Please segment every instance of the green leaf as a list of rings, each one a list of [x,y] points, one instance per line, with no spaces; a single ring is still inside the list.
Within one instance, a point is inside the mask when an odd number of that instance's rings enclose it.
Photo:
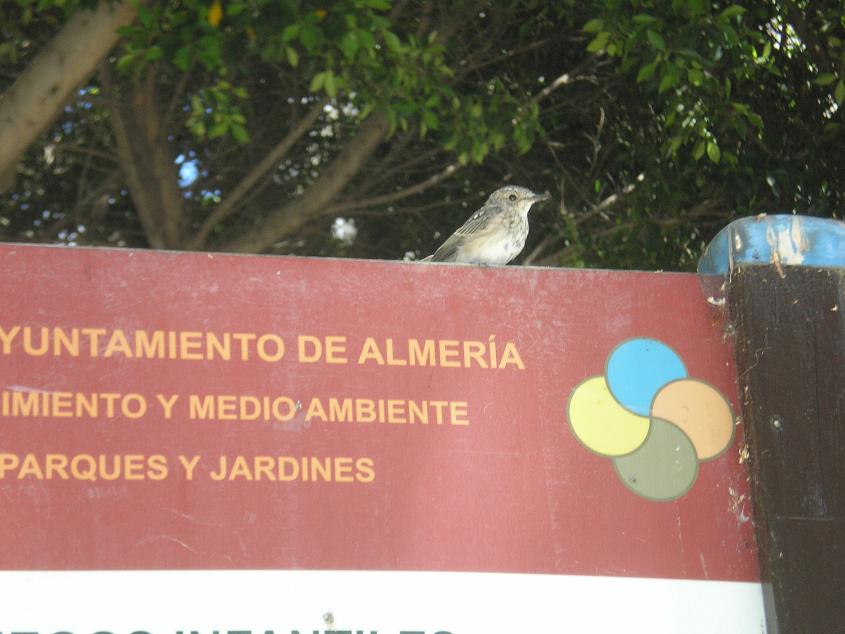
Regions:
[[[697,161],[704,155],[705,149],[705,140],[699,140],[696,144],[693,150],[692,154],[693,158]]]
[[[656,61],[641,67],[637,75],[636,80],[638,83],[646,80],[653,76],[658,64]]]
[[[208,134],[208,138],[212,139],[221,137],[226,134],[229,129],[229,123],[224,121],[215,124],[210,130]]]
[[[675,108],[672,108],[666,116],[666,128],[671,127],[674,123],[677,117],[679,111]]]
[[[375,48],[376,42],[374,36],[368,30],[359,29],[356,36],[359,42],[360,46],[366,50],[371,51]]]
[[[222,63],[219,34],[216,34],[203,37],[197,41],[197,58],[209,69],[216,67]]]
[[[245,2],[235,1],[227,2],[226,9],[226,14],[231,16],[235,16],[240,14],[247,8],[247,4]]]
[[[689,68],[687,72],[689,80],[694,86],[700,86],[703,82],[704,78],[704,74],[701,70],[693,68]]]
[[[477,163],[481,163],[484,159],[488,153],[489,149],[488,144],[482,142],[478,142],[473,145],[472,156],[473,162]]]
[[[173,64],[182,71],[187,71],[190,67],[192,56],[190,46],[183,46],[177,50],[172,60]]]
[[[676,84],[677,80],[677,75],[670,72],[668,72],[663,75],[660,83],[658,89],[658,93],[663,93]]]
[[[299,62],[299,55],[295,49],[290,46],[285,46],[285,55],[288,62],[292,67],[297,67]]]
[[[673,136],[670,142],[666,152],[666,156],[674,156],[682,144],[683,142],[683,137],[679,136]]]
[[[845,99],[845,83],[843,80],[839,80],[837,84],[835,89],[834,94],[835,99],[838,104],[842,104]]]
[[[349,60],[353,60],[358,50],[360,45],[355,31],[347,31],[341,39],[340,46],[346,56]]]
[[[632,20],[636,23],[641,24],[651,24],[657,21],[657,18],[651,15],[642,13],[641,14],[637,14],[633,16]]]
[[[739,5],[731,5],[721,12],[719,18],[723,20],[728,20],[743,14],[748,10],[744,7]]]
[[[325,91],[329,96],[333,98],[337,96],[337,90],[336,77],[332,71],[325,71],[324,85],[323,86]]]
[[[598,34],[587,46],[586,50],[591,53],[595,53],[603,50],[610,38],[610,32],[604,31]]]
[[[151,10],[143,4],[138,4],[138,16],[139,20],[144,27],[148,29],[153,29],[156,22],[155,17]]]
[[[647,38],[650,43],[652,47],[659,51],[666,51],[666,44],[664,38],[657,32],[649,29],[646,33]]]
[[[146,60],[151,61],[157,60],[161,58],[163,54],[162,49],[158,45],[148,48],[144,56]]]
[[[309,91],[313,93],[319,92],[323,87],[325,79],[326,73],[321,71],[313,76],[309,86]]]
[[[759,130],[763,130],[763,121],[761,117],[756,113],[750,111],[745,115],[747,120]]]
[[[251,139],[247,130],[243,125],[237,124],[233,124],[230,129],[232,135],[235,140],[240,143],[246,143]]]
[[[714,141],[708,141],[706,145],[706,150],[708,157],[713,163],[718,164],[720,160],[721,156],[721,152],[718,144]]]
[[[584,32],[591,33],[597,33],[603,30],[604,25],[604,21],[598,18],[594,18],[586,22],[582,29]]]
[[[379,29],[389,28],[391,24],[390,20],[387,18],[376,14],[372,14],[374,15],[369,16],[372,27],[370,28]]]
[[[278,54],[277,56],[278,47],[275,41],[268,41],[261,49],[260,55],[262,60],[266,62],[276,62]]]
[[[400,41],[398,37],[391,31],[385,30],[383,33],[383,37],[388,48],[392,51],[399,54],[402,50],[402,46]]]
[[[132,65],[136,57],[136,52],[129,52],[119,58],[116,64],[116,69],[119,71],[123,71],[127,69],[131,65]]]
[[[424,104],[428,108],[432,108],[438,106],[440,103],[440,95],[436,93],[429,95]]]
[[[836,75],[833,73],[822,73],[816,77],[813,81],[816,85],[822,86],[826,86],[832,84],[836,79]]]
[[[281,38],[284,43],[288,42],[294,39],[299,35],[300,31],[300,24],[294,23],[285,27],[282,31]]]
[[[705,0],[687,0],[687,15],[690,17],[696,17],[704,13],[710,3]]]
[[[305,48],[310,52],[314,50],[317,45],[320,33],[319,29],[313,26],[307,26],[302,28],[299,34],[299,38]]]

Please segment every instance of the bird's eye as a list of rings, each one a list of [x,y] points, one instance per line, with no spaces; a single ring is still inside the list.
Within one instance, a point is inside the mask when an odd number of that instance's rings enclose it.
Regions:
[[[508,197],[510,201],[516,201],[517,199],[517,195],[515,194],[510,194]]]

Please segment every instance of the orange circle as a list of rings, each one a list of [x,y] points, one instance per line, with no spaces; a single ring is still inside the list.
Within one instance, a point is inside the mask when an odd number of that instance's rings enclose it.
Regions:
[[[691,440],[698,456],[699,460],[708,460],[717,457],[730,445],[734,431],[734,418],[730,405],[722,394],[710,385],[700,380],[687,378],[668,383],[657,393],[652,404],[651,415],[670,422],[683,430]]]

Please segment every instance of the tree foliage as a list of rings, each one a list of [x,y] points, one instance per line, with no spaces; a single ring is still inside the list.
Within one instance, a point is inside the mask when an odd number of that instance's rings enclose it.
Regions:
[[[532,233],[522,261],[535,264],[645,268],[692,268],[705,241],[735,216],[765,212],[793,212],[842,217],[842,103],[845,98],[845,3],[600,0],[547,3],[532,1],[446,3],[429,0],[183,0],[164,3],[139,3],[137,21],[120,29],[121,42],[18,165],[16,184],[0,201],[0,235],[2,239],[398,259],[426,255],[497,187],[508,181],[551,192],[556,202],[532,210]],[[7,88],[71,17],[91,7],[92,2],[19,0],[1,5],[0,89]]]

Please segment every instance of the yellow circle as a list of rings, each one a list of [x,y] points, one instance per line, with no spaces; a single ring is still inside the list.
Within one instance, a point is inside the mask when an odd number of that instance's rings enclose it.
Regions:
[[[596,376],[586,380],[574,389],[570,396],[567,411],[571,429],[578,439],[589,449],[604,456],[621,456],[636,450],[643,442],[648,434],[650,422],[649,418],[634,414],[623,407],[614,399],[603,376]]]
[[[652,416],[668,421],[682,429],[691,440],[698,456],[699,460],[708,460],[718,456],[727,448],[733,438],[734,428],[734,419],[729,403],[717,390],[705,382],[694,379],[681,379],[667,384],[656,395],[652,404]]]

